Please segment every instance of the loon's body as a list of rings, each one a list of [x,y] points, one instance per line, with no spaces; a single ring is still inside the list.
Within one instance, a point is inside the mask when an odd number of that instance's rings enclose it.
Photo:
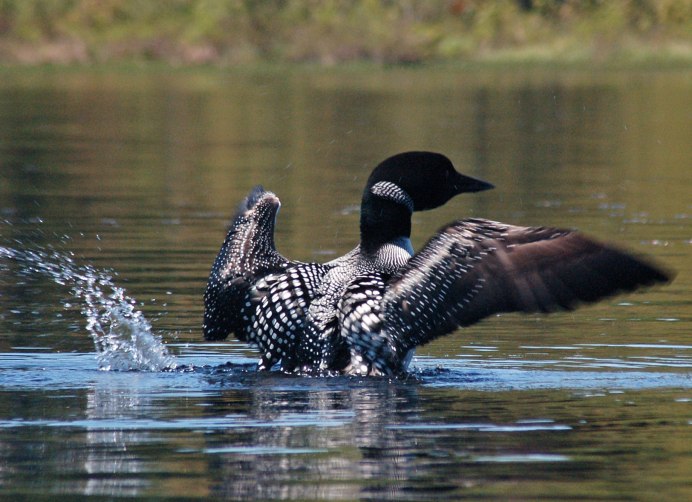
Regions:
[[[573,309],[579,302],[593,302],[615,293],[670,280],[669,275],[650,263],[573,231],[543,227],[520,227],[482,219],[460,220],[445,226],[415,256],[410,241],[412,212],[437,208],[459,193],[487,190],[493,185],[459,174],[445,156],[428,152],[409,152],[392,156],[377,166],[368,179],[361,203],[360,244],[346,255],[324,264],[293,262],[276,252],[273,236],[275,220],[280,204],[276,196],[258,186],[242,204],[215,261],[205,295],[204,338],[217,341],[232,332],[240,339],[256,345],[261,352],[260,370],[280,366],[282,370],[301,373],[392,374],[404,372],[414,348],[498,312],[547,312]]]

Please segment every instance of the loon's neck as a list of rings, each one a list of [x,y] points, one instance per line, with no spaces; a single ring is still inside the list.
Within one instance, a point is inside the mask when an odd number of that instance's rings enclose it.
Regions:
[[[368,197],[363,200],[361,208],[360,229],[361,251],[366,254],[374,253],[385,244],[401,239],[409,239],[411,232],[411,213],[406,207],[396,203],[376,197]]]

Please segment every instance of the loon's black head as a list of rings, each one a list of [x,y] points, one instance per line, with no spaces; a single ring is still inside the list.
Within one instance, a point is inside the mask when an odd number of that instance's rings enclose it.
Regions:
[[[403,190],[410,198],[413,203],[413,211],[419,211],[431,209],[441,206],[456,195],[467,192],[476,192],[494,188],[492,184],[462,174],[456,171],[451,161],[444,155],[437,153],[421,151],[412,151],[398,154],[388,158],[378,165],[371,174],[365,187],[364,200],[372,194],[372,190],[379,182],[391,182]]]
[[[213,264],[204,296],[205,309],[204,313],[203,332],[206,340],[224,340],[232,331],[239,337],[243,336],[240,322],[247,291],[250,287],[252,278],[266,274],[273,263],[272,257],[278,256],[275,249],[274,238],[275,219],[280,207],[280,201],[276,195],[257,185],[240,205],[228,231],[226,238]]]
[[[398,154],[386,159],[375,168],[368,179],[363,195],[361,210],[361,242],[366,248],[374,247],[393,238],[410,236],[410,219],[412,211],[421,211],[439,207],[456,195],[467,192],[476,192],[494,188],[492,184],[458,173],[450,160],[442,154],[422,151],[413,151]]]

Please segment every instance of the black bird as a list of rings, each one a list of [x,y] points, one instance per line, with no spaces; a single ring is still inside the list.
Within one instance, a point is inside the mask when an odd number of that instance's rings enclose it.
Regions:
[[[569,309],[618,293],[672,280],[672,275],[648,261],[571,230],[546,227],[521,227],[478,218],[459,220],[442,227],[415,256],[410,241],[412,212],[438,208],[457,194],[492,189],[492,184],[460,174],[444,155],[428,152],[405,152],[386,159],[373,170],[363,192],[360,223],[361,243],[348,254],[324,264],[293,262],[277,253],[273,239],[275,220],[280,204],[276,195],[257,186],[240,207],[212,269],[205,295],[204,337],[209,340],[223,339],[230,333],[257,346],[262,354],[259,369],[269,369],[277,365],[284,371],[312,374],[388,375],[404,372],[416,347],[499,312],[549,312]]]

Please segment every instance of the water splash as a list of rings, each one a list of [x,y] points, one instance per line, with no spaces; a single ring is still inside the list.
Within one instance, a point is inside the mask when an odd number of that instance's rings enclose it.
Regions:
[[[85,317],[87,330],[94,341],[99,368],[103,370],[130,371],[161,371],[165,369],[172,369],[178,366],[175,357],[171,355],[160,337],[153,332],[150,323],[136,306],[136,301],[127,295],[125,289],[116,285],[111,274],[106,271],[97,269],[90,265],[78,265],[70,253],[65,253],[52,249],[32,249],[18,250],[0,246],[0,259],[12,260],[20,266],[19,275],[39,274],[51,278],[56,284],[71,287],[72,299],[80,300],[83,304],[81,311]],[[69,299],[64,305],[71,307]]]

